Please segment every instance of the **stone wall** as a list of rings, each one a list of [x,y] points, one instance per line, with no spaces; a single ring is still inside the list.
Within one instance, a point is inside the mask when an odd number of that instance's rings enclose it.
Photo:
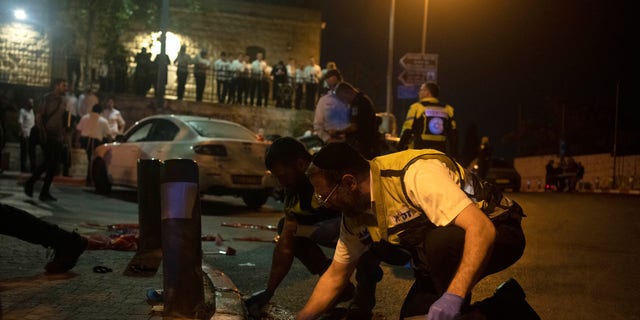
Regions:
[[[12,23],[0,24],[0,82],[41,87],[48,86],[51,77],[50,54],[49,39],[47,34],[39,31],[34,26],[24,23],[14,22]]]
[[[583,182],[580,186],[582,190],[607,190],[612,189],[614,166],[615,160],[617,189],[622,190],[640,190],[640,155],[620,156],[614,159],[610,154],[595,154],[593,155],[587,155],[573,156],[574,160],[581,163],[585,169]],[[545,166],[550,160],[554,160],[556,164],[560,161],[559,157],[555,155],[545,155],[541,156],[521,157],[515,159],[514,164],[516,169],[520,174],[522,178],[521,191],[544,191],[545,175],[546,173]]]
[[[286,61],[291,57],[304,62],[311,56],[318,58],[320,51],[321,25],[321,12],[317,10],[234,0],[201,0],[201,10],[195,13],[184,8],[184,3],[173,2],[170,11],[168,30],[177,42],[167,47],[167,53],[172,60],[176,57],[181,43],[187,44],[187,53],[194,56],[202,49],[207,49],[212,63],[222,51],[229,52],[235,57],[240,53],[254,53],[258,50],[264,52],[270,66],[281,60]],[[19,84],[40,87],[48,87],[52,77],[66,77],[64,54],[53,54],[63,49],[59,42],[53,49],[50,44],[53,30],[38,27],[33,24],[17,23],[3,21],[4,13],[0,13],[0,83]],[[134,57],[142,47],[150,48],[154,55],[160,51],[160,44],[156,41],[160,30],[147,30],[140,24],[134,23],[121,39],[122,43],[129,54],[126,58],[129,67],[127,79],[131,80],[135,66]],[[104,55],[97,47],[101,35],[96,32],[93,36],[93,54],[88,70],[98,70]],[[166,93],[169,98],[175,95],[176,79],[174,66],[170,66]],[[187,84],[186,100],[195,98],[195,83],[191,75]],[[210,76],[205,91],[209,101],[213,96],[213,80]],[[84,54],[85,36],[80,36],[77,45]],[[88,84],[83,78],[81,86]]]

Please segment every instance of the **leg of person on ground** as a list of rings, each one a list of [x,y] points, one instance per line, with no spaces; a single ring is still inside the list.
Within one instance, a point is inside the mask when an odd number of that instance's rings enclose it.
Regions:
[[[76,264],[79,256],[83,253],[87,246],[88,241],[77,233],[64,230],[55,225],[40,219],[23,210],[4,204],[0,204],[0,217],[2,221],[0,224],[0,234],[11,236],[33,244],[38,244],[48,248],[53,248],[55,251],[54,259],[46,264],[45,270],[50,273],[63,273],[73,268]]]

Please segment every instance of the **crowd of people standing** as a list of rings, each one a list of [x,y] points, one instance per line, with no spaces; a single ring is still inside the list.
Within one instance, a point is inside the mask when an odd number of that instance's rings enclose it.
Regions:
[[[215,59],[209,58],[208,50],[202,48],[197,55],[189,55],[187,45],[182,44],[176,57],[172,62],[157,56],[152,61],[151,54],[144,48],[134,56],[135,65],[133,90],[136,95],[146,96],[150,88],[155,87],[158,79],[158,64],[174,65],[176,69],[176,95],[178,100],[184,100],[187,85],[192,74],[195,85],[195,101],[202,102],[208,79],[211,74],[214,81],[212,101],[219,103],[265,107],[272,104],[276,107],[314,110],[317,101],[328,89],[321,79],[327,70],[336,69],[335,62],[328,62],[326,68],[321,68],[314,57],[309,57],[305,63],[299,63],[293,58],[289,58],[287,64],[282,60],[268,62],[263,52],[257,52],[254,56],[244,53],[233,54],[222,50]]]

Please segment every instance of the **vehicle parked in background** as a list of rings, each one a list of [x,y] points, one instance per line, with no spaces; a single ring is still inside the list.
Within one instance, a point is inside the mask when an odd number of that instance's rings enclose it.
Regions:
[[[485,179],[486,180],[492,183],[502,190],[506,190],[519,193],[521,184],[521,177],[511,162],[501,158],[492,158]],[[478,160],[476,157],[470,164],[467,169],[475,173],[478,171]]]
[[[137,159],[192,159],[197,163],[199,172],[199,185],[201,194],[240,196],[248,207],[257,208],[264,204],[275,186],[274,181],[264,163],[264,157],[268,144],[257,140],[255,133],[239,124],[228,121],[196,116],[158,115],[145,118],[136,123],[114,142],[101,145],[94,151],[91,166],[96,193],[110,193],[112,185],[137,187]]]

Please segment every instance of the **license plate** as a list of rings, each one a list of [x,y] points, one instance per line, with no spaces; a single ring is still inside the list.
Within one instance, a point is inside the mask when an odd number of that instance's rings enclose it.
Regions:
[[[509,179],[496,179],[496,183],[501,184],[506,184],[510,182]]]

